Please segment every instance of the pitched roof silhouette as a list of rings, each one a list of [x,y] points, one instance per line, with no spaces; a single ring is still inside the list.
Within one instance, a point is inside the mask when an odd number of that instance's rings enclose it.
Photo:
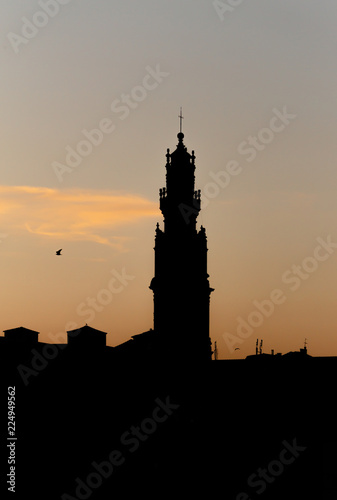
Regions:
[[[26,342],[38,342],[38,338],[39,332],[27,328],[20,326],[22,327],[18,327],[10,329],[4,330],[5,338],[7,341],[23,343]]]
[[[86,324],[86,325],[80,328],[71,331],[67,331],[68,337],[68,344],[71,345],[75,344],[77,345],[79,344],[91,346],[106,346],[106,337],[107,333],[93,328]]]

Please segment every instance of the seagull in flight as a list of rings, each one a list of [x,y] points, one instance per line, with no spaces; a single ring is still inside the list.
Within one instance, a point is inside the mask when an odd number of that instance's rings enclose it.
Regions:
[[[62,249],[58,249],[60,250],[56,251],[56,255],[60,256],[61,254]]]

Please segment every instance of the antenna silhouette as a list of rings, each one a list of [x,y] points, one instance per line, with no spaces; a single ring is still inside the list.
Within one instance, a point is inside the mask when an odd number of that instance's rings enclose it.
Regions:
[[[217,343],[215,340],[214,353],[214,360],[218,360],[218,352]]]
[[[303,353],[304,352],[306,355],[307,353],[307,344],[308,346],[307,338],[305,338],[304,345]]]

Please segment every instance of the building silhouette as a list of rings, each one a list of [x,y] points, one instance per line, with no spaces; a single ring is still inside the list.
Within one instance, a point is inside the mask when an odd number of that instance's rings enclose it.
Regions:
[[[183,143],[184,133],[178,132],[178,143],[175,152],[166,151],[166,187],[160,189],[160,209],[164,218],[164,230],[157,224],[155,240],[155,275],[151,282],[154,298],[154,330],[160,337],[165,349],[174,357],[190,358],[196,361],[206,361],[211,359],[211,341],[209,335],[209,315],[210,295],[213,290],[209,284],[207,269],[207,242],[205,228],[197,229],[197,218],[201,208],[201,193],[195,190],[195,159],[194,150],[190,155]]]
[[[87,325],[80,328],[67,332],[67,338],[69,347],[76,349],[96,349],[102,348],[106,346],[106,337],[107,333],[93,328]]]
[[[26,346],[30,347],[38,343],[38,338],[39,332],[34,331],[23,327],[16,328],[10,329],[4,331],[4,338],[8,343],[14,347],[18,347]]]
[[[337,430],[335,421],[337,357],[311,357],[306,346],[298,352],[265,354],[257,341],[255,354],[244,359],[222,360],[212,359],[209,326],[210,286],[207,271],[207,242],[204,228],[197,229],[197,218],[201,208],[201,195],[194,189],[195,155],[188,153],[180,130],[177,148],[173,153],[167,152],[166,187],[160,190],[160,206],[164,219],[164,228],[157,226],[155,238],[155,273],[150,285],[154,300],[154,327],[115,347],[106,346],[106,334],[88,325],[68,332],[67,344],[49,344],[38,341],[39,333],[22,327],[6,330],[0,341],[0,387],[4,417],[8,412],[6,397],[9,388],[15,388],[16,492],[11,498],[26,500],[31,497],[37,500],[99,500],[132,498],[144,495],[148,498],[192,498],[197,495],[238,500],[297,500],[303,498],[337,498]],[[8,437],[4,423],[1,438],[1,471],[8,471]],[[0,497],[6,499],[7,487],[5,472],[0,481]]]

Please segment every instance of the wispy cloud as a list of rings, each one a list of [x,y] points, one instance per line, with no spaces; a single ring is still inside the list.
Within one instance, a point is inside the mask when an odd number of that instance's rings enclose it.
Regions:
[[[134,194],[92,189],[53,189],[42,187],[20,186],[0,186],[0,229],[9,232],[29,232],[41,237],[72,241],[92,241],[97,243],[114,247],[121,250],[126,238],[117,234],[113,229],[126,225],[138,223],[141,219],[154,217],[158,215],[157,203],[152,202],[141,196]]]

